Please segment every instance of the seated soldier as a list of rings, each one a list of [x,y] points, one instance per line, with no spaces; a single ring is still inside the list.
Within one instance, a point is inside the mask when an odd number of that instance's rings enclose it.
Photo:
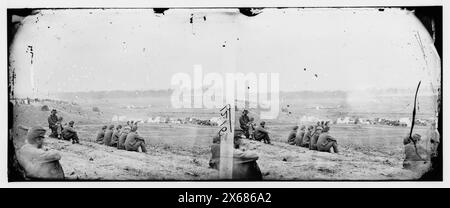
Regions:
[[[315,131],[313,134],[312,131],[314,127],[312,126],[311,125],[308,129],[308,133],[306,134],[310,135],[310,142],[309,149],[312,150],[317,150],[317,142],[319,137],[322,132],[322,127],[318,126],[315,130]],[[312,133],[312,137],[311,134],[311,132]]]
[[[298,126],[294,126],[289,134],[287,139],[287,143],[293,145],[295,144],[296,134],[297,134]]]
[[[214,138],[213,136],[213,143],[211,146],[211,158],[209,162],[209,167],[215,169],[219,170],[220,154],[220,138],[217,134]]]
[[[327,125],[325,128],[323,128],[322,132],[319,137],[317,141],[317,150],[320,151],[327,152],[331,152],[331,148],[333,148],[334,153],[339,153],[337,145],[337,140],[328,134],[329,128]],[[319,128],[318,126],[317,128]]]
[[[436,122],[434,121],[433,121],[430,128],[427,133],[428,137],[428,141],[430,144],[430,155],[434,160],[438,155],[438,148],[440,141],[440,134],[436,126]]]
[[[305,134],[305,127],[306,126],[302,125],[294,141],[294,144],[298,146],[302,146],[304,142],[303,143],[303,139]]]
[[[103,126],[102,126],[101,130],[99,130],[98,134],[97,132],[96,143],[103,144],[103,141],[106,129],[107,129],[107,126],[105,125]]]
[[[109,146],[111,145],[111,141],[114,128],[114,125],[110,125],[107,130],[106,130],[104,135],[103,142],[104,145]]]
[[[234,142],[233,161],[232,180],[251,180],[253,181],[258,180],[262,180],[262,174],[260,169],[256,161],[258,160],[259,156],[255,152],[242,150],[240,148],[243,144],[242,137],[235,135],[234,138]]]
[[[72,142],[73,144],[78,143],[79,145],[79,139],[76,131],[73,126],[74,125],[74,121],[70,121],[68,126],[65,127],[62,132],[62,137],[63,139],[68,141],[72,140]]]
[[[135,151],[139,152],[139,148],[141,148],[141,151],[145,153],[147,152],[146,148],[145,147],[145,142],[144,138],[137,134],[137,126],[133,126],[131,129],[130,133],[128,133],[127,137],[124,144],[126,150],[129,151]]]
[[[429,160],[428,153],[421,143],[421,135],[418,134],[414,134],[411,139],[407,138],[411,141],[405,145],[405,158],[403,164],[403,168],[413,170],[419,170],[427,167]]]
[[[300,145],[298,146],[309,148],[310,146],[310,141],[312,136],[311,131],[313,130],[309,130],[309,127],[308,129],[303,135],[303,140],[302,138]]]
[[[24,168],[26,177],[30,179],[45,180],[59,180],[64,179],[64,173],[59,161],[62,158],[58,152],[51,150],[47,151],[43,149],[43,142],[46,130],[41,127],[33,127],[28,131],[26,140],[26,144],[21,147],[17,152],[17,157],[19,164]]]
[[[415,138],[421,138],[421,135],[417,134],[414,134],[411,139],[409,136],[409,133],[408,135],[404,137],[403,142],[404,145],[406,145],[410,143],[411,141],[412,143],[412,139]]]
[[[269,133],[265,128],[265,123],[263,120],[257,128],[256,128],[254,133],[255,135],[255,140],[260,141],[262,140],[264,143],[271,144],[270,140]]]
[[[122,127],[121,125],[117,125],[117,126],[112,135],[111,142],[110,146],[117,147],[120,135],[121,135],[121,131]]]
[[[120,136],[118,140],[117,148],[120,149],[125,149],[125,148],[124,144],[128,134],[129,133],[131,128],[129,126],[125,126],[123,131],[122,131]]]

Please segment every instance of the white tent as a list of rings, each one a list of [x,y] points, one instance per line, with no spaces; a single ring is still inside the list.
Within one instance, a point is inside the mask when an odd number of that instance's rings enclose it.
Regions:
[[[405,125],[409,127],[410,127],[412,122],[411,122],[410,118],[404,117],[406,118],[401,118],[399,119],[400,125]]]

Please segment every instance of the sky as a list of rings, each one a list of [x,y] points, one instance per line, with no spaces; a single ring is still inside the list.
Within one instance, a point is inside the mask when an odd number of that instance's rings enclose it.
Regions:
[[[204,74],[213,72],[221,74],[237,72],[248,73],[279,73],[280,91],[297,91],[310,90],[315,91],[402,88],[416,88],[418,81],[439,83],[440,61],[432,44],[432,39],[411,11],[396,9],[386,9],[382,12],[377,9],[344,9],[318,8],[302,9],[290,8],[286,9],[264,9],[258,16],[249,17],[239,13],[238,9],[171,9],[162,14],[155,14],[152,9],[104,9],[41,10],[39,14],[25,17],[10,49],[10,62],[16,73],[15,93],[19,96],[35,93],[42,95],[55,92],[126,90],[155,90],[172,88],[171,79],[177,73],[193,74],[194,65],[201,65]],[[31,64],[31,54],[28,45],[33,47],[33,64]]]

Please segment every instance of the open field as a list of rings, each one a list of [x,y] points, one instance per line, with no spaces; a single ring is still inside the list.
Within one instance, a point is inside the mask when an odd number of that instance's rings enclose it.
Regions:
[[[126,109],[118,105],[99,102],[74,106],[63,106],[45,102],[51,108],[57,108],[66,121],[76,120],[75,126],[82,141],[81,145],[73,145],[68,142],[51,139],[46,140],[48,148],[56,149],[60,151],[63,157],[61,162],[68,179],[98,180],[219,180],[217,171],[209,168],[208,164],[213,135],[218,131],[218,127],[187,124],[177,124],[163,123],[157,124],[145,123],[139,124],[138,132],[146,139],[149,154],[143,154],[123,151],[93,143],[97,131],[102,125],[111,123],[111,117],[118,114],[134,117],[144,114],[148,116],[194,116],[208,118],[216,115],[214,110],[182,110],[163,107],[155,107],[147,109]],[[257,152],[260,157],[258,161],[264,176],[264,180],[410,180],[419,178],[421,174],[402,169],[403,153],[402,139],[409,131],[409,127],[400,127],[377,125],[332,125],[330,134],[337,138],[340,148],[341,154],[337,155],[328,153],[313,151],[303,148],[289,145],[285,143],[288,132],[292,126],[298,124],[295,117],[288,115],[281,115],[279,119],[267,121],[267,127],[272,134],[273,146],[254,141],[246,141],[249,149]],[[39,110],[44,103],[32,105],[15,105],[15,124],[28,126],[37,125],[47,126],[47,120],[48,112]],[[416,126],[415,132],[425,135],[428,127]],[[99,106],[101,113],[92,112],[92,106]],[[20,146],[22,142],[20,138],[16,138],[16,146]]]

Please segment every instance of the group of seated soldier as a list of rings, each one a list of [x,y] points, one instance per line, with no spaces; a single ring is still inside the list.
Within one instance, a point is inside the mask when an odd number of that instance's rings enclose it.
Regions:
[[[107,146],[115,147],[119,149],[130,151],[135,151],[147,152],[145,145],[145,139],[137,133],[137,128],[138,130],[137,122],[127,122],[126,126],[122,128],[120,124],[115,126],[111,124],[111,125],[107,126],[105,125],[101,128],[97,134],[96,139],[96,143],[103,144]]]
[[[328,122],[323,122],[317,122],[317,125],[311,125],[307,128],[303,125],[299,128],[298,126],[294,126],[288,136],[287,140],[288,144],[299,146],[307,148],[311,150],[315,150],[325,152],[330,152],[339,153],[337,142],[335,138],[329,135],[330,126]]]

